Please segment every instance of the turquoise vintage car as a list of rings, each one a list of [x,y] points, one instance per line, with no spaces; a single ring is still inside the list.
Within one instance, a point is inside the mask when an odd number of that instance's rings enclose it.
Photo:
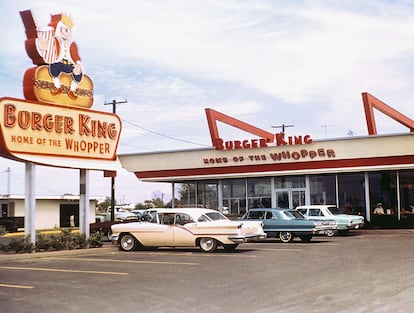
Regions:
[[[325,235],[334,234],[337,230],[337,226],[336,222],[332,220],[320,221],[307,220],[304,216],[295,210],[275,208],[252,208],[242,218],[242,220],[262,220],[264,225],[263,229],[269,239],[270,237],[279,238],[282,242],[287,243],[292,242],[295,237],[299,237],[302,241],[307,242],[311,241],[312,237],[315,235]]]
[[[309,205],[307,206],[299,206],[295,209],[302,214],[308,219],[313,220],[327,220],[327,219],[336,221],[338,225],[338,230],[342,233],[346,233],[353,229],[358,229],[364,226],[364,217],[357,215],[345,214],[339,209],[334,205]]]

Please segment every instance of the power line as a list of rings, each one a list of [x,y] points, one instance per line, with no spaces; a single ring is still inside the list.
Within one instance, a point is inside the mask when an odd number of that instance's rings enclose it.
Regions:
[[[211,147],[208,145],[206,145],[182,139],[163,134],[159,132],[154,131],[147,128],[143,127],[139,125],[126,120],[122,119],[122,121],[127,123],[137,128],[139,128],[156,135],[167,138],[173,140],[182,142],[196,145],[206,147]]]

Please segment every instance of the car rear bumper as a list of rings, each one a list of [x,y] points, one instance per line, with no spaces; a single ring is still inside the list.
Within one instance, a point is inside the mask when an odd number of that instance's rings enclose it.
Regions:
[[[263,233],[258,235],[256,234],[247,235],[237,236],[229,236],[228,239],[236,243],[240,243],[247,242],[251,240],[265,239],[267,237],[267,233]]]
[[[356,224],[348,225],[348,229],[358,229],[363,227],[365,225],[362,223],[358,224]]]
[[[329,233],[333,233],[331,232],[337,233],[338,231],[338,229],[336,228],[317,228],[313,229],[313,234],[316,235],[327,235]]]

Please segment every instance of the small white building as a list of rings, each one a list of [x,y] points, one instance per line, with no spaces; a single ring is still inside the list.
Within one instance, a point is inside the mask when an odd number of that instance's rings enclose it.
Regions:
[[[36,196],[36,205],[35,228],[38,229],[46,229],[66,227],[79,227],[79,201],[80,197],[75,195],[68,195],[67,194],[60,196]],[[0,195],[1,217],[25,217],[25,197],[21,195]],[[89,223],[95,222],[95,212],[99,198],[90,197],[89,202],[90,206],[89,219],[90,219]],[[24,223],[19,226],[24,227]]]

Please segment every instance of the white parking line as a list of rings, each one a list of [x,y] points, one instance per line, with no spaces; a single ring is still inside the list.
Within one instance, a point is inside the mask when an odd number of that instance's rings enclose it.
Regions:
[[[179,262],[175,262],[153,261],[147,261],[133,260],[111,259],[86,258],[66,257],[48,257],[50,258],[45,258],[43,259],[64,260],[70,260],[83,261],[100,262],[104,262],[109,263],[107,262],[126,263],[148,264],[155,264],[174,265],[186,265],[195,266],[199,265],[199,263]]]
[[[0,287],[12,288],[25,289],[32,289],[35,287],[31,286],[15,285],[7,284],[1,284],[0,282]]]
[[[231,257],[250,258],[254,258],[258,256],[254,255],[242,255],[236,252],[239,250],[244,250],[242,249],[244,248],[238,248],[236,251],[235,253],[213,253],[191,252],[185,252],[167,251],[167,250],[156,252],[142,251],[142,253],[139,252],[141,251],[137,251],[136,250],[135,255],[144,255],[169,256],[179,256],[200,257]],[[125,255],[125,252],[114,252],[110,253],[113,255],[117,254],[118,255]],[[252,250],[250,249],[244,249],[245,250]]]
[[[0,269],[20,270],[37,271],[45,271],[56,272],[73,273],[94,274],[115,275],[128,275],[128,273],[122,272],[114,272],[94,271],[77,270],[65,269],[59,269],[47,268],[19,267],[14,267],[0,266]]]
[[[289,248],[255,248],[255,250],[266,251],[287,251],[298,252],[303,251],[303,249]]]

